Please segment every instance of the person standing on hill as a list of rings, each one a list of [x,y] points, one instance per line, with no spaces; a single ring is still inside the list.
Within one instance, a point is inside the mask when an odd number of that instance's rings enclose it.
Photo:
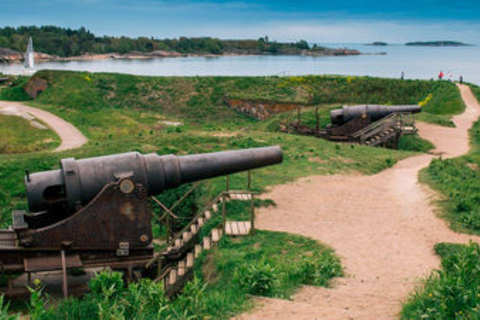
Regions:
[[[441,70],[438,76],[438,80],[442,80],[444,76],[443,70],[442,72]]]
[[[449,71],[448,74],[448,81],[450,81],[451,83],[453,76],[453,75],[451,71]]]

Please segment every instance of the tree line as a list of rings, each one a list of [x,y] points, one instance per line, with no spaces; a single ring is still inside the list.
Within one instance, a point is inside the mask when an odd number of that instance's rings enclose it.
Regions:
[[[157,39],[153,37],[138,37],[138,38],[106,36],[98,37],[84,27],[77,29],[63,28],[55,26],[21,26],[19,27],[8,27],[0,28],[0,48],[9,48],[21,52],[25,51],[29,37],[33,37],[35,50],[41,52],[62,57],[69,57],[92,53],[101,54],[114,52],[123,54],[135,51],[141,52],[164,51],[173,51],[186,54],[193,53],[208,54],[241,53],[297,54],[304,50],[324,50],[316,45],[312,47],[305,40],[289,43],[279,43],[275,41],[270,41],[267,36],[254,40],[224,40],[208,37],[191,38],[183,37],[172,39]]]

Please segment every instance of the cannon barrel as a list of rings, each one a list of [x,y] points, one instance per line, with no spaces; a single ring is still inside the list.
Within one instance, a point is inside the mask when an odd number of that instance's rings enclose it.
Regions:
[[[25,181],[29,208],[31,212],[47,211],[60,205],[69,213],[73,213],[93,199],[107,183],[124,178],[128,178],[145,186],[149,195],[156,195],[167,189],[171,189],[186,183],[229,174],[267,166],[282,162],[282,153],[279,146],[269,147],[182,156],[149,154],[145,155],[135,152],[106,156],[77,160],[73,158],[60,160],[61,168],[56,170],[27,174]]]
[[[331,110],[330,115],[332,124],[340,125],[345,123],[359,116],[364,115],[368,116],[371,120],[376,121],[381,119],[393,113],[416,113],[421,112],[421,107],[417,105],[401,105],[395,106],[373,105],[361,105],[357,106],[343,106],[343,108]]]

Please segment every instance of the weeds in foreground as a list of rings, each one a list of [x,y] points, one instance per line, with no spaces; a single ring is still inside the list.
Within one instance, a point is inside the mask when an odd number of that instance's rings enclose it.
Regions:
[[[194,279],[187,284],[181,294],[171,301],[164,296],[163,284],[144,279],[137,283],[124,284],[121,273],[109,271],[101,271],[89,283],[90,291],[85,297],[56,301],[44,293],[42,286],[38,282],[31,291],[31,297],[28,307],[32,320],[83,319],[89,320],[134,319],[142,320],[159,319],[229,319],[234,315],[244,311],[252,305],[251,295],[257,295],[287,298],[302,284],[327,286],[331,278],[343,275],[339,260],[330,249],[324,247],[316,241],[303,237],[283,233],[259,231],[256,235],[242,239],[222,238],[220,246],[203,254],[196,262]],[[8,315],[8,306],[0,297],[0,315]],[[7,319],[16,319],[16,315],[13,315]]]
[[[275,269],[267,263],[261,261],[255,264],[245,264],[238,268],[236,273],[234,279],[239,282],[240,286],[249,294],[260,296],[270,296],[273,292],[276,286],[277,278],[277,273]]]
[[[403,307],[402,314],[402,319],[430,319],[434,320],[467,319],[480,319],[480,246],[475,243],[471,243],[467,246],[447,244],[437,244],[435,249],[442,259],[442,268],[434,273],[426,280],[423,288],[417,290]]]

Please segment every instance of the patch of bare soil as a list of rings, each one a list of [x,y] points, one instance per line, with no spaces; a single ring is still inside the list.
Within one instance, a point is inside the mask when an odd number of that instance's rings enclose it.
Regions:
[[[418,172],[429,164],[434,155],[422,155],[403,160],[392,168],[372,176],[344,175],[310,177],[296,182],[275,187],[265,196],[277,204],[276,208],[262,208],[257,219],[257,226],[262,229],[295,233],[316,239],[333,247],[341,258],[347,277],[335,279],[331,289],[305,286],[295,295],[293,301],[262,298],[260,306],[250,314],[243,314],[238,319],[390,319],[398,317],[402,304],[421,279],[429,275],[434,268],[438,268],[440,262],[433,250],[434,245],[439,242],[467,243],[470,239],[478,241],[477,237],[455,233],[447,227],[444,221],[436,217],[431,199],[436,196],[434,192],[418,182]],[[419,132],[421,136],[435,143],[437,152],[444,157],[456,157],[469,151],[468,130],[480,115],[480,107],[468,86],[458,85],[467,107],[464,113],[453,118],[457,128],[448,128],[419,123]]]
[[[57,152],[77,148],[85,144],[88,140],[78,129],[68,122],[46,111],[24,105],[18,102],[0,101],[0,109],[4,110],[8,109],[14,115],[26,118],[35,118],[40,120],[51,128],[61,139],[61,144],[55,151]]]

